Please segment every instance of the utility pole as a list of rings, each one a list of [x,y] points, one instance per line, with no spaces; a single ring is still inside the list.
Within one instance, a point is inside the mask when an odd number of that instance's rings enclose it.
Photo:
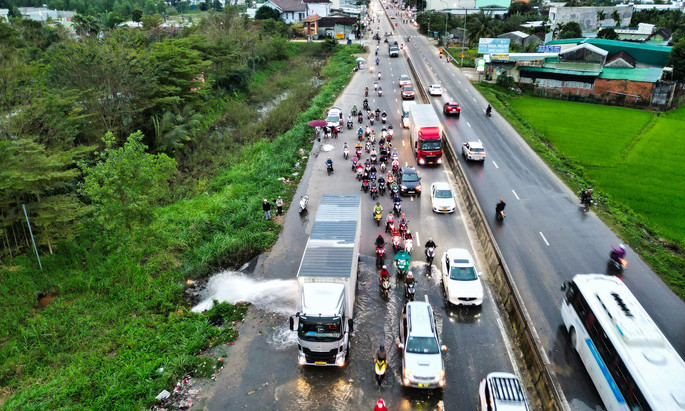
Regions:
[[[466,40],[466,22],[467,10],[468,9],[464,8],[464,24],[462,36],[462,44],[461,63],[461,67],[463,68],[464,51]]]
[[[30,235],[32,240],[34,251],[37,257],[38,263],[41,271],[43,270],[39,254],[36,247],[35,240],[33,235],[32,230],[27,213],[26,209],[25,204],[22,204],[22,208],[26,219]]]

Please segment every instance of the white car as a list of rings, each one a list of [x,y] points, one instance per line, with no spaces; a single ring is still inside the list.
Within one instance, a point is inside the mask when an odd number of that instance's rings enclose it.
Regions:
[[[528,411],[529,409],[525,395],[521,384],[517,377],[510,373],[498,372],[494,372],[487,375],[486,378],[482,379],[479,386],[479,400],[480,410],[490,410],[495,411],[499,410],[516,411]]]
[[[481,306],[483,299],[483,287],[480,278],[480,274],[476,271],[474,261],[469,252],[465,249],[454,248],[448,250],[443,254],[442,261],[442,280],[445,294],[449,303],[456,305],[466,305]]]
[[[433,211],[437,213],[451,213],[455,211],[456,205],[452,191],[452,190],[449,184],[444,182],[437,182],[432,184],[431,189],[431,199]]]
[[[399,81],[399,86],[400,88],[406,85],[411,85],[411,80],[409,76],[407,75],[401,75]]]
[[[332,126],[339,127],[340,125],[340,120],[342,117],[342,109],[336,106],[334,106],[328,109],[326,120],[328,124],[326,124],[330,127],[334,127]]]
[[[486,157],[486,153],[482,143],[475,141],[477,142],[467,142],[462,145],[462,154],[465,159],[469,160],[480,161],[484,161]]]
[[[430,95],[435,96],[442,96],[443,92],[443,90],[441,86],[437,84],[433,84],[428,87],[428,91]]]

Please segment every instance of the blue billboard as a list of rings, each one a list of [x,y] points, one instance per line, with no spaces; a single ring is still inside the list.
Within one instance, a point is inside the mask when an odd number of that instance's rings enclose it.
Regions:
[[[561,49],[561,46],[545,45],[538,45],[537,48],[537,52],[540,53],[560,53]]]
[[[504,54],[509,53],[510,39],[500,38],[482,38],[479,40],[478,53],[481,54],[490,54],[494,53],[499,54]]]

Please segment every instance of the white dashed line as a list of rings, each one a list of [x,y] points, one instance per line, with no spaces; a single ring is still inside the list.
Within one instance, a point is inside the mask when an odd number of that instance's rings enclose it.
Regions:
[[[492,161],[493,165],[497,168],[499,168],[495,161]]]
[[[420,238],[419,236],[419,232],[417,232],[419,231],[415,232],[416,242],[417,244],[421,244]]]
[[[404,139],[402,142],[403,147],[407,146],[406,145]]]
[[[539,233],[541,236],[546,245],[548,246],[550,245],[542,232],[539,232]]]
[[[474,102],[477,102],[476,98],[473,98]]]
[[[468,121],[467,124],[470,128],[471,126],[469,122]]]
[[[521,200],[520,199],[516,192],[512,189],[513,190],[511,190],[514,195],[515,196],[517,200]]]

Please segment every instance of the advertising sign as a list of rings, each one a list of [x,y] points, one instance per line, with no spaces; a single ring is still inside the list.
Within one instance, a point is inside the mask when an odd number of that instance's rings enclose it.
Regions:
[[[490,38],[482,38],[479,40],[478,53],[481,54],[493,54],[491,53],[504,54],[509,53],[510,39]]]
[[[477,59],[476,62],[476,67],[478,72],[483,72],[485,68],[485,63],[486,63],[484,59]]]
[[[345,36],[344,33],[336,33],[336,39],[344,39]]]
[[[561,46],[547,45],[538,45],[537,48],[537,52],[540,53],[560,53],[561,49]]]
[[[492,55],[491,53],[491,59],[494,61],[509,61],[509,54],[502,53],[500,54],[493,53]]]

